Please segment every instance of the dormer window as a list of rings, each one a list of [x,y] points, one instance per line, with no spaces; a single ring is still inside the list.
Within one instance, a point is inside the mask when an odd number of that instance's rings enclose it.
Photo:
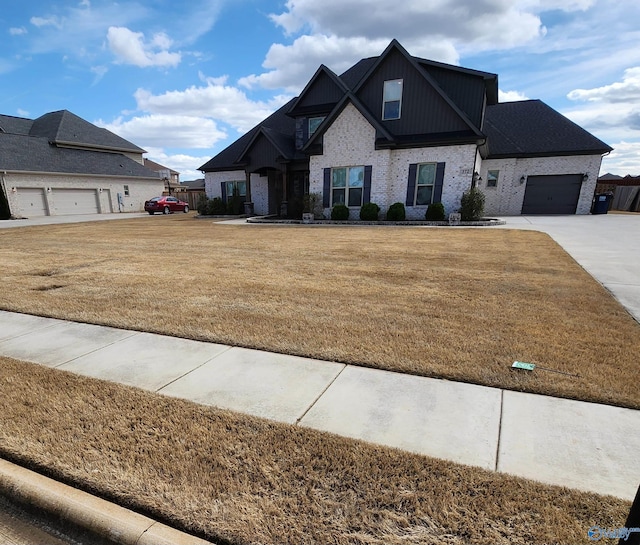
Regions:
[[[313,135],[319,126],[325,118],[324,116],[320,117],[312,117],[308,119],[308,134],[309,138]]]
[[[384,82],[383,93],[383,103],[382,120],[391,120],[400,119],[401,115],[401,105],[402,99],[403,79],[397,79],[395,80],[388,80]]]

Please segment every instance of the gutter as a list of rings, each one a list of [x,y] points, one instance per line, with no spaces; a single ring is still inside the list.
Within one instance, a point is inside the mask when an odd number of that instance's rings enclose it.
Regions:
[[[0,458],[0,495],[31,512],[36,519],[46,520],[54,525],[59,524],[66,528],[70,528],[88,542],[127,545],[212,545],[210,542],[185,533],[130,510],[44,476]]]

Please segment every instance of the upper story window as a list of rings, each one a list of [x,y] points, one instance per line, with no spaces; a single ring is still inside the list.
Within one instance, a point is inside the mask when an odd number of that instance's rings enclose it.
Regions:
[[[308,134],[309,138],[313,135],[319,126],[325,118],[326,117],[322,116],[320,117],[312,117],[308,119]]]
[[[490,188],[496,188],[498,183],[499,174],[499,170],[489,170],[487,174],[487,187]]]
[[[126,196],[130,196],[130,194],[129,185],[124,185],[124,195]]]
[[[389,120],[400,119],[401,115],[401,105],[402,99],[403,79],[398,79],[396,80],[389,80],[384,82],[383,95],[383,105],[382,120]]]

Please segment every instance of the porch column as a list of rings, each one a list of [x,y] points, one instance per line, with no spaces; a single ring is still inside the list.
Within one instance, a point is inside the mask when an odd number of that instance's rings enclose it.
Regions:
[[[254,215],[254,205],[252,201],[251,190],[251,182],[250,184],[251,173],[247,170],[245,170],[245,177],[246,199],[244,205],[244,214],[249,216]]]
[[[280,215],[285,218],[288,214],[287,190],[287,189],[287,167],[282,171],[282,201],[280,209]]]

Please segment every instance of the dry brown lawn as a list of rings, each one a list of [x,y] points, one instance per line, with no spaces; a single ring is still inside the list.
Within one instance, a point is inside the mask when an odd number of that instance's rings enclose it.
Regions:
[[[640,393],[637,383],[640,325],[547,235],[530,231],[380,227],[232,226],[177,215],[103,222],[8,229],[0,233],[0,258],[3,288],[1,309],[242,346],[505,388],[640,408]],[[576,377],[536,369],[533,373],[510,369],[516,359],[580,376]]]
[[[355,441],[307,429],[266,421],[36,365],[0,357],[0,455],[219,543],[306,544],[350,543],[361,544],[479,544],[588,543],[588,527],[616,528],[623,527],[631,504],[619,499],[545,485],[518,478]]]

